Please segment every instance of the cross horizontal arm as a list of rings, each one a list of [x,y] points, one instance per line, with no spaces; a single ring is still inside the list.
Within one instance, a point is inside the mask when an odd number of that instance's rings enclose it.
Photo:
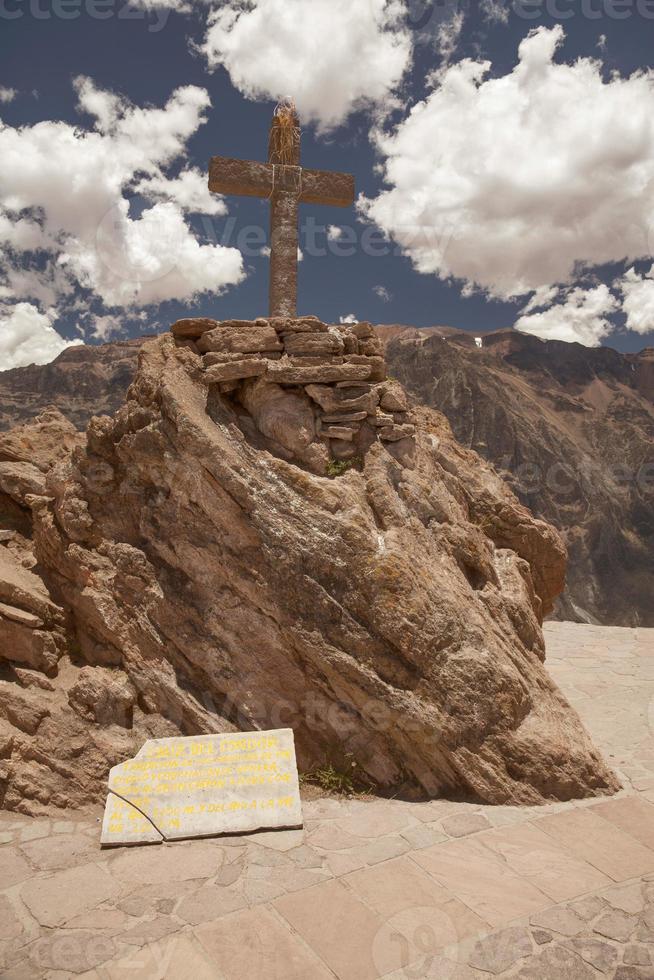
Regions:
[[[214,192],[225,195],[239,195],[269,198],[273,189],[273,168],[270,164],[216,156],[210,160],[209,183],[209,189]]]
[[[353,175],[343,173],[306,169],[302,169],[302,192],[300,198],[300,202],[341,207],[347,207],[353,204],[355,196],[355,183]]]
[[[274,190],[294,192],[299,195],[299,202],[342,207],[353,205],[355,194],[354,176],[343,173],[306,169],[295,166],[282,166],[217,156],[212,158],[210,164],[209,190],[224,195],[241,195],[268,198]]]

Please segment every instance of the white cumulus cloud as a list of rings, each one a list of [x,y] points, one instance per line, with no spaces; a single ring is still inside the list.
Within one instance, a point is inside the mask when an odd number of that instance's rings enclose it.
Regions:
[[[13,101],[18,93],[16,89],[13,88],[3,87],[0,86],[0,103],[9,103]]]
[[[209,191],[207,176],[196,168],[189,168],[184,170],[175,178],[168,178],[160,174],[142,180],[136,187],[137,191],[154,200],[172,201],[176,204],[185,212],[192,212],[215,216],[220,216],[228,213],[223,197]]]
[[[304,122],[314,121],[324,130],[342,123],[353,110],[389,104],[412,60],[412,37],[404,23],[406,0],[277,0],[226,0],[210,12],[205,39],[200,47],[211,70],[223,65],[233,84],[248,98],[280,99],[292,95]]]
[[[190,299],[194,294],[216,291],[241,279],[242,257],[237,249],[221,249],[212,245],[201,245],[190,232],[178,207],[172,203],[160,203],[144,211],[138,221],[129,218],[127,201],[123,201],[104,216],[97,230],[94,247],[88,248],[87,243],[71,239],[59,257],[59,264],[71,272],[77,282],[99,294],[107,306],[145,306],[175,299]]]
[[[613,324],[606,318],[619,308],[619,302],[604,283],[586,290],[580,287],[563,290],[559,301],[538,312],[533,311],[533,303],[528,305],[532,312],[524,313],[514,325],[517,330],[537,336],[544,340],[555,340],[580,343],[590,347],[599,345],[612,332]]]
[[[615,284],[621,291],[624,297],[622,306],[627,318],[626,325],[628,329],[639,334],[646,334],[654,331],[654,264],[645,276],[641,276],[632,268],[628,270],[622,280]]]
[[[142,307],[174,299],[189,301],[202,292],[218,293],[243,279],[243,263],[239,250],[199,242],[184,217],[187,212],[203,211],[215,216],[226,213],[223,199],[210,197],[200,171],[184,166],[187,142],[204,122],[210,102],[206,90],[191,85],[175,90],[164,107],[139,108],[116,94],[98,89],[89,78],[75,79],[80,111],[92,119],[89,129],[49,120],[18,128],[0,123],[0,295],[5,302],[26,300],[62,310],[81,287],[107,307]],[[130,199],[140,194],[137,211],[130,211]]]
[[[55,315],[53,311],[41,312],[32,304],[22,302],[9,307],[0,306],[0,371],[32,364],[42,364],[49,363],[67,347],[81,344],[80,340],[70,342],[63,339],[52,326]]]
[[[498,298],[510,298],[558,284],[574,284],[578,269],[652,254],[654,213],[654,71],[640,71],[625,79],[616,75],[605,81],[600,61],[582,58],[570,65],[557,60],[556,52],[565,35],[561,26],[537,29],[520,43],[517,67],[502,77],[489,77],[490,63],[465,59],[434,74],[431,93],[415,106],[395,130],[376,135],[388,188],[360,205],[364,213],[402,246],[420,272],[462,279],[469,289],[480,288]]]
[[[90,328],[90,333],[93,338],[106,342],[111,338],[119,336],[124,330],[124,321],[118,316],[109,314],[108,315],[92,317],[92,324]]]

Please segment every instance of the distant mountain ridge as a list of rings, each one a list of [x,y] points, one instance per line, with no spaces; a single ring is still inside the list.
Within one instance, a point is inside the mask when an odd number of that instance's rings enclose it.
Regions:
[[[570,552],[567,590],[559,605],[559,616],[618,625],[654,626],[654,349],[648,348],[637,354],[622,354],[609,348],[587,348],[577,344],[543,340],[510,330],[481,335],[481,348],[472,334],[445,328],[421,329],[386,324],[378,330],[386,340],[389,369],[420,402],[435,407],[447,416],[457,440],[493,462],[525,505],[563,532]]]
[[[52,363],[40,366],[32,365],[0,372],[0,431],[8,429],[35,416],[48,406],[54,405],[80,430],[85,429],[92,415],[113,414],[124,401],[126,392],[136,372],[138,353],[143,343],[153,335],[94,346],[81,345],[67,348]]]

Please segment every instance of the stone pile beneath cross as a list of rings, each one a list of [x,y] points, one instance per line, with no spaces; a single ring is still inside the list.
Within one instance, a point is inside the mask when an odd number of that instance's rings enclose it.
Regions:
[[[402,465],[412,466],[415,448],[415,429],[404,390],[397,382],[387,379],[382,343],[369,323],[329,325],[312,316],[292,318],[272,317],[249,321],[233,320],[220,322],[203,318],[182,319],[171,328],[178,345],[188,347],[202,358],[202,380],[218,396],[231,402],[238,423],[248,437],[252,422],[270,444],[265,447],[318,473],[330,472],[330,461],[361,461],[371,446],[379,440]]]

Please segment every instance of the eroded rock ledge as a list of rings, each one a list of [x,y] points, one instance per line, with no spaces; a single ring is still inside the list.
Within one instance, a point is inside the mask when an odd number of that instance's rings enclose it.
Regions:
[[[423,408],[408,416],[403,390],[385,378],[385,365],[365,327],[335,329],[305,317],[300,320],[240,322],[186,321],[145,347],[126,404],[113,416],[92,419],[85,443],[40,465],[38,487],[22,472],[3,476],[26,519],[20,546],[0,543],[6,562],[32,576],[30,588],[2,593],[11,613],[1,610],[0,751],[4,806],[30,812],[49,805],[81,805],[103,797],[108,767],[134,754],[147,737],[293,726],[301,769],[329,763],[384,791],[417,795],[457,793],[492,802],[532,803],[612,792],[618,785],[546,671],[540,622],[564,584],[565,550],[556,532],[520,505],[489,466],[456,444],[442,415]],[[33,652],[19,658],[8,638],[6,623],[54,636],[46,657]]]

